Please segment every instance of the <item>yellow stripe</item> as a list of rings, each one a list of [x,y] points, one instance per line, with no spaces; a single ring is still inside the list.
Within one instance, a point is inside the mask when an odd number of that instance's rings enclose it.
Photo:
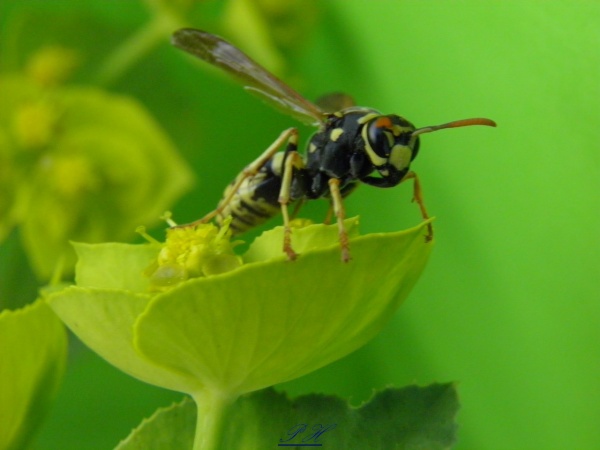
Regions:
[[[381,157],[375,153],[370,144],[367,134],[367,130],[368,126],[363,126],[362,131],[362,137],[365,144],[365,149],[370,160],[373,165],[378,166],[384,165],[387,162],[385,158]]]

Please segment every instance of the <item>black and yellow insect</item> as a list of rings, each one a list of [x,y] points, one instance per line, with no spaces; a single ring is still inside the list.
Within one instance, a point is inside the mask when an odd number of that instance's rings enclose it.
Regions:
[[[283,250],[292,261],[297,256],[291,245],[291,232],[288,204],[323,197],[329,198],[337,220],[343,262],[350,259],[348,239],[343,223],[344,215],[343,199],[360,183],[385,188],[395,186],[406,180],[413,180],[414,198],[420,208],[423,218],[428,218],[417,176],[409,168],[419,149],[419,136],[440,129],[476,125],[496,126],[492,120],[481,118],[467,119],[416,129],[412,123],[397,115],[384,115],[374,109],[354,106],[345,95],[326,96],[322,103],[329,107],[323,108],[307,100],[230,43],[212,34],[194,29],[182,29],[174,33],[172,43],[177,47],[235,76],[250,91],[262,97],[278,108],[304,122],[318,126],[318,131],[311,137],[304,157],[298,151],[298,133],[296,128],[287,129],[254,161],[246,167],[227,188],[217,208],[199,220],[185,226],[208,222],[214,218],[220,223],[225,217],[232,216],[231,229],[236,235],[256,226],[280,212],[283,214],[284,230]],[[430,224],[427,239],[431,239],[433,231]]]

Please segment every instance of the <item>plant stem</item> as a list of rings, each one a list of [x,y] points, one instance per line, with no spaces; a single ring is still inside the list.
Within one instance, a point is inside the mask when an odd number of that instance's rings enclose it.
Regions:
[[[237,396],[226,395],[220,392],[214,392],[204,391],[198,394],[192,395],[197,406],[197,413],[195,437],[194,441],[193,450],[216,450],[220,448],[222,442],[223,434],[224,419],[229,408],[236,400]]]
[[[147,23],[112,53],[108,57],[101,66],[98,72],[96,81],[100,84],[105,86],[111,84],[141,58],[155,47],[159,43],[172,33],[176,29],[183,27],[183,23],[175,15],[163,10],[160,13],[156,12],[151,20]]]

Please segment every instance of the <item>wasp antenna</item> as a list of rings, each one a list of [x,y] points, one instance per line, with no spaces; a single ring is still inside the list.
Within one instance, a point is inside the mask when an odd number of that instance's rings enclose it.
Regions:
[[[411,133],[412,136],[419,136],[417,135],[433,132],[441,129],[463,127],[467,126],[482,125],[487,126],[496,127],[496,123],[492,120],[485,118],[471,118],[469,119],[465,119],[454,121],[447,123],[439,125],[420,128],[416,130]]]

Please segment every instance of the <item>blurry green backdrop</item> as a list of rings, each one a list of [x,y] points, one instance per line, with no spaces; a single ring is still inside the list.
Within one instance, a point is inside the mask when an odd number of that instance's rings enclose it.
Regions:
[[[421,176],[427,207],[436,218],[436,247],[428,268],[408,301],[381,335],[352,355],[303,378],[280,386],[293,395],[315,391],[343,395],[356,404],[368,398],[375,387],[457,380],[462,403],[458,449],[600,449],[600,126],[600,3],[586,0],[484,2],[476,0],[390,1],[330,0],[302,5],[295,19],[302,32],[290,46],[278,48],[271,62],[289,82],[309,98],[337,90],[353,93],[359,104],[405,116],[419,127],[467,117],[486,116],[498,122],[498,129],[480,127],[451,130],[423,136],[421,150],[412,168]],[[197,219],[215,205],[225,185],[285,128],[298,124],[244,93],[235,83],[193,63],[165,39],[110,85],[110,89],[139,98],[164,127],[197,174],[198,186],[172,209],[177,222]],[[110,449],[154,409],[180,398],[179,394],[152,388],[122,374],[74,342],[65,382],[38,439],[38,449]],[[72,27],[73,47],[99,51],[87,54],[78,82],[93,82],[99,60],[148,20],[147,8],[135,2],[1,0],[0,29],[22,14],[37,15],[37,25],[25,33],[32,49],[50,32],[41,25],[50,14],[49,28]],[[360,214],[363,232],[386,231],[416,224],[420,218],[408,185],[386,191],[364,186],[347,200],[348,215]],[[256,24],[230,12],[236,2],[205,2],[186,21],[187,25],[214,30],[240,43]],[[319,220],[327,205],[307,207],[307,214]],[[301,126],[301,136],[306,140],[312,130]],[[222,17],[234,17],[227,26]]]

